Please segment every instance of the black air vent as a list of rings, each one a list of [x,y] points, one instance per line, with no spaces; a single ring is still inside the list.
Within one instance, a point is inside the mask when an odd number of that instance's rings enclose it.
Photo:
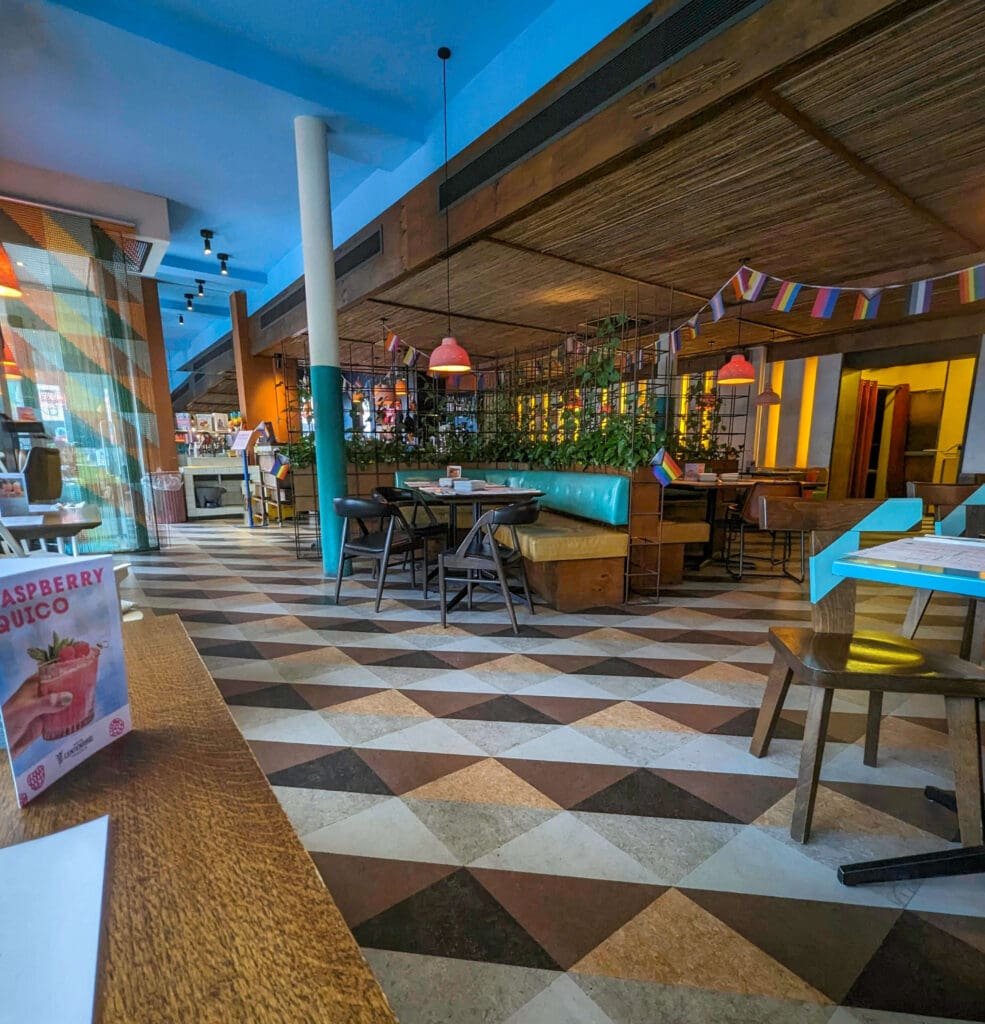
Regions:
[[[264,330],[305,300],[305,291],[303,283],[299,288],[264,311],[260,317],[260,328]]]
[[[199,370],[221,355],[232,352],[232,339],[230,335],[209,348],[192,363],[192,370]]]
[[[600,108],[655,74],[661,67],[681,58],[698,43],[750,14],[768,0],[688,0],[628,45],[623,50],[457,172],[439,186],[439,209],[443,209],[494,178],[572,128]]]
[[[364,263],[382,252],[382,230],[378,228],[375,232],[338,258],[335,263],[336,280],[341,278]]]

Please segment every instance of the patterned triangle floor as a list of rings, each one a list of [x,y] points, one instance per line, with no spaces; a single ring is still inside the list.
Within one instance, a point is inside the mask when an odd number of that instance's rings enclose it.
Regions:
[[[770,658],[765,633],[772,623],[808,620],[806,590],[788,581],[697,578],[664,593],[658,606],[610,607],[575,615],[521,610],[521,636],[513,636],[503,607],[490,594],[440,628],[435,603],[410,590],[405,574],[396,574],[376,615],[367,575],[346,579],[338,607],[316,564],[294,560],[288,533],[211,524],[171,528],[170,544],[161,554],[133,556],[132,598],[148,613],[179,614],[404,1024],[652,1024],[662,1022],[878,1024],[985,1020],[985,883],[976,877],[846,889],[835,878],[842,862],[946,848],[955,836],[955,818],[922,798],[924,784],[952,785],[942,703],[887,696],[879,768],[862,766],[864,703],[850,694],[836,695],[812,841],[798,846],[788,834],[806,699],[795,687],[768,758],[753,759],[747,749]],[[858,605],[865,622],[887,629],[902,621],[908,593],[863,587]],[[920,636],[956,646],[962,618],[958,602],[934,599]]]

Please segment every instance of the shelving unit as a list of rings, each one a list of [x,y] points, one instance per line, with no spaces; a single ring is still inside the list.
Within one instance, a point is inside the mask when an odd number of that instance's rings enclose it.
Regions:
[[[186,509],[189,519],[242,515],[244,492],[243,473],[241,463],[233,459],[209,460],[208,464],[180,466],[185,492]],[[210,485],[218,486],[224,488],[220,505],[214,508],[202,507],[197,500],[195,488]],[[228,467],[222,463],[228,463]]]

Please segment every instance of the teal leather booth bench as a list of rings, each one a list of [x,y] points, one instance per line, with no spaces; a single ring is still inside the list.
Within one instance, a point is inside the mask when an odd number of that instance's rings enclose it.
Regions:
[[[553,608],[571,612],[604,605],[621,604],[624,600],[625,562],[628,553],[629,477],[597,473],[479,469],[467,469],[462,475],[503,485],[544,491],[538,502],[542,511],[536,523],[516,528],[530,586]],[[395,486],[406,486],[407,480],[435,480],[446,474],[440,470],[400,470],[395,473]],[[510,532],[503,528],[496,537],[504,544],[511,544]]]

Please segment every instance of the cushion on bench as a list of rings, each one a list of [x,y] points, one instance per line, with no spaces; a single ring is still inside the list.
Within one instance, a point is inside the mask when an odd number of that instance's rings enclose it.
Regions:
[[[624,531],[547,512],[541,512],[537,521],[532,525],[516,527],[521,551],[524,557],[533,562],[547,562],[626,557],[628,550],[628,534]],[[496,533],[497,541],[512,547],[510,530],[502,526]]]

